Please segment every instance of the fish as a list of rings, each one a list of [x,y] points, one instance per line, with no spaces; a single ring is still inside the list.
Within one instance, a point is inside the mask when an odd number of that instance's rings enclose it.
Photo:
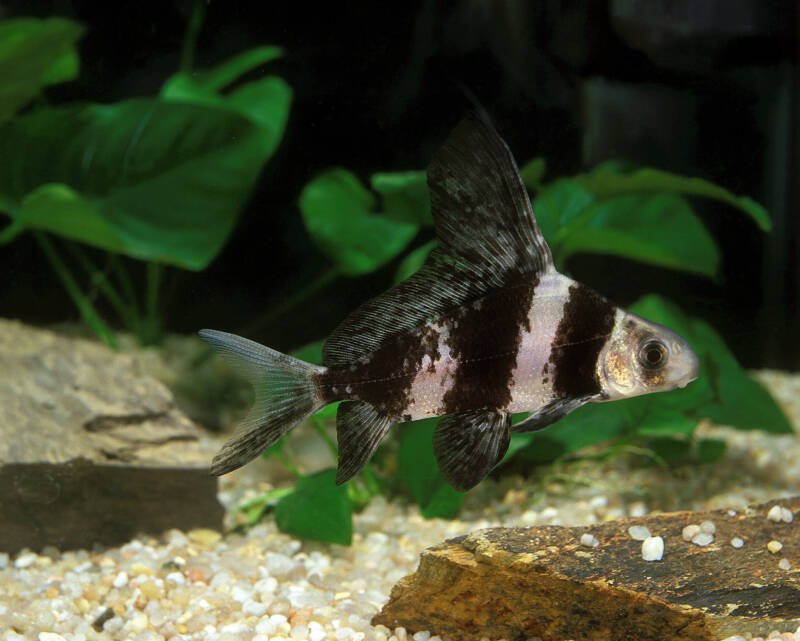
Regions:
[[[484,112],[473,111],[463,118],[432,157],[426,173],[438,245],[416,273],[353,311],[332,333],[324,344],[322,365],[311,364],[231,333],[205,329],[198,333],[253,383],[256,402],[237,430],[211,462],[211,474],[222,475],[243,466],[320,408],[338,401],[336,424],[339,457],[336,484],[347,482],[363,468],[394,424],[441,416],[433,433],[434,455],[443,478],[457,490],[468,491],[486,477],[507,452],[511,434],[542,430],[587,403],[611,401],[684,387],[699,376],[699,359],[686,340],[674,331],[616,306],[602,295],[556,270],[550,249],[541,232],[512,153]],[[512,414],[530,412],[526,419],[512,425]]]

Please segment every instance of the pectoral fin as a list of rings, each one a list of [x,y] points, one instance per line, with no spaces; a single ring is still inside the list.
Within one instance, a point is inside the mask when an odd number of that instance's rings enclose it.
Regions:
[[[527,418],[511,427],[511,431],[516,433],[537,431],[543,429],[556,422],[568,414],[595,398],[594,394],[575,398],[561,398],[551,401],[534,412]]]
[[[438,423],[433,436],[434,452],[442,476],[458,491],[467,491],[479,483],[503,457],[508,448],[510,440],[510,414],[491,410],[483,410],[458,413],[445,416]]]

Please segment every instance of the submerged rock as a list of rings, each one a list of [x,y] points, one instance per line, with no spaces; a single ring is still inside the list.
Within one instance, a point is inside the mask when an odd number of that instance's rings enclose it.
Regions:
[[[208,455],[198,448],[199,429],[176,408],[170,391],[155,379],[141,374],[132,356],[118,354],[93,341],[67,337],[0,318],[0,524],[0,550],[12,553],[25,547],[39,549],[50,544],[62,550],[99,544],[111,545],[128,541],[138,532],[157,534],[172,527],[187,530],[202,527],[221,530],[223,510],[217,499],[217,480],[208,473]]]
[[[418,570],[400,581],[393,589],[389,601],[372,622],[392,628],[401,626],[412,632],[424,630],[456,640],[486,638],[522,639],[536,637],[549,641],[571,638],[590,641],[681,638],[688,641],[712,641],[743,631],[764,635],[774,628],[795,629],[800,623],[800,574],[785,570],[766,547],[768,541],[778,538],[794,550],[800,549],[800,528],[764,518],[775,503],[793,513],[800,509],[800,497],[756,506],[738,514],[725,510],[709,512],[676,512],[635,519],[622,519],[588,527],[588,531],[602,543],[594,549],[580,544],[587,527],[490,528],[449,540],[423,552]],[[701,547],[686,541],[681,533],[688,524],[713,519],[717,541],[727,541],[736,535],[749,543],[742,550],[722,543]],[[629,535],[630,526],[643,526],[665,542],[663,559],[642,558],[641,544]]]

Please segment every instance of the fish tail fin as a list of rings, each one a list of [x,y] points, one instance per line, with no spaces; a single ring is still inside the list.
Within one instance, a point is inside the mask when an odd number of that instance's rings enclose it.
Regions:
[[[235,369],[250,381],[254,388],[255,402],[249,413],[239,424],[235,434],[214,457],[211,466],[211,474],[221,475],[241,467],[278,441],[283,436],[304,419],[327,403],[320,396],[314,379],[316,374],[324,373],[326,368],[308,363],[236,335],[214,330],[202,329],[198,334],[233,365]]]

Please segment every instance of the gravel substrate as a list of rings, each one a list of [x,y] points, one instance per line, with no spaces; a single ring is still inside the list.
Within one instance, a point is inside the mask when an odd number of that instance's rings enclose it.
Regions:
[[[466,500],[460,521],[423,520],[416,507],[378,497],[354,520],[354,545],[347,547],[300,541],[278,531],[272,518],[242,534],[220,535],[212,531],[169,532],[159,539],[140,538],[116,548],[64,552],[48,548],[37,554],[25,551],[12,558],[0,553],[0,632],[4,641],[123,639],[157,641],[164,639],[201,639],[211,641],[328,640],[335,641],[406,641],[412,637],[404,630],[370,626],[369,621],[385,602],[394,583],[416,568],[421,550],[450,537],[493,525],[521,526],[547,524],[582,525],[625,516],[640,516],[655,510],[733,508],[797,493],[800,482],[800,443],[796,436],[780,436],[702,425],[701,434],[725,439],[729,446],[723,460],[713,465],[669,469],[635,466],[629,456],[602,462],[579,462],[526,480],[518,476],[483,482]],[[266,461],[222,479],[221,498],[229,509],[272,486],[263,483]],[[771,372],[759,374],[782,404],[796,427],[800,425],[800,378]],[[437,637],[418,631],[413,641],[439,641]],[[794,631],[779,630],[784,640],[795,639]]]

